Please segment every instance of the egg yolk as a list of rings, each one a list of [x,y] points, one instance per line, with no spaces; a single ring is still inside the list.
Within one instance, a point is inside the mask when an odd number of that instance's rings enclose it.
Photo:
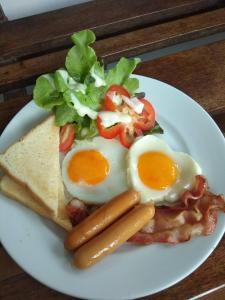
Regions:
[[[69,177],[72,181],[77,183],[84,182],[90,185],[95,185],[103,181],[106,177],[109,172],[109,164],[105,157],[99,152],[95,150],[84,150],[86,151],[82,151],[75,153],[69,163],[68,168],[68,173]]]
[[[138,163],[138,173],[140,178],[145,185],[151,188],[158,190],[163,190],[173,185],[177,179],[178,171],[177,167],[175,163],[171,158],[164,154],[159,152],[147,152],[142,154],[139,158]]]

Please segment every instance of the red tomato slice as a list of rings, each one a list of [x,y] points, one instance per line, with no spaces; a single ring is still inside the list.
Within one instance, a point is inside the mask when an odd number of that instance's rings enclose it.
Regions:
[[[62,127],[61,126],[60,133],[60,144],[59,148],[60,152],[67,152],[70,148],[73,143],[75,136],[75,130],[74,125],[70,124],[67,124]]]
[[[112,93],[114,93],[114,92],[122,96],[130,97],[130,96],[127,90],[121,86],[119,85],[112,85],[108,90],[105,97],[104,102],[104,110],[109,111],[115,111],[117,107],[117,106],[112,100]]]
[[[105,97],[104,102],[104,110],[108,111],[121,112],[128,114],[132,117],[132,122],[128,124],[119,123],[114,125],[109,128],[106,128],[102,126],[100,117],[97,118],[97,123],[99,134],[105,138],[110,139],[119,136],[122,145],[128,148],[130,147],[136,137],[142,135],[144,130],[145,131],[149,130],[155,126],[155,111],[152,105],[145,99],[138,99],[145,105],[141,114],[137,114],[131,107],[122,101],[122,104],[117,105],[112,101],[113,93],[116,93],[122,96],[127,96],[125,97],[131,98],[127,90],[121,86],[117,85],[112,85],[108,90]]]
[[[121,144],[125,147],[128,148],[131,146],[135,138],[134,132],[133,134],[130,134],[129,130],[124,126],[122,130],[120,131],[119,135]]]
[[[143,131],[149,130],[155,126],[155,111],[152,105],[146,99],[142,99],[140,100],[144,105],[144,107],[142,113],[135,123],[135,127],[140,129]]]
[[[98,130],[100,135],[105,138],[107,139],[111,139],[117,136],[118,135],[122,128],[122,124],[116,124],[108,128],[107,128],[102,125],[102,121],[100,117],[98,116],[96,121]]]

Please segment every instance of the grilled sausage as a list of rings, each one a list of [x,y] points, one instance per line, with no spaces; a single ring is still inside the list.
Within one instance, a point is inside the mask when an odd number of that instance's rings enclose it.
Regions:
[[[74,260],[74,264],[79,268],[86,268],[91,266],[99,261],[107,255],[113,252],[133,235],[146,225],[147,222],[154,216],[155,210],[153,205],[149,204],[141,204],[143,205],[138,205],[101,233],[79,248],[75,254]]]
[[[71,250],[75,250],[100,232],[102,231],[116,220],[140,201],[139,193],[133,190],[128,191],[123,193],[119,195],[114,198],[109,202],[105,204],[101,207],[79,224],[73,228],[71,232],[67,236],[64,244],[67,249]]]

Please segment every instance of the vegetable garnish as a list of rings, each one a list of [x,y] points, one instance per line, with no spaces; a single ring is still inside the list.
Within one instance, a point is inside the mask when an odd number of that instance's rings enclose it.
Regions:
[[[136,136],[155,133],[162,133],[158,126],[154,130],[155,122],[155,114],[154,109],[150,103],[144,99],[144,93],[137,92],[139,85],[139,80],[130,76],[140,61],[140,58],[128,59],[122,57],[116,65],[107,72],[105,70],[102,61],[98,59],[94,50],[91,46],[95,41],[95,34],[90,30],[83,30],[73,34],[71,38],[74,45],[68,52],[65,62],[65,68],[58,69],[53,73],[45,74],[38,77],[34,90],[34,100],[37,105],[48,111],[52,111],[55,115],[55,119],[56,125],[61,127],[73,123],[73,127],[76,132],[76,139],[90,139],[98,135],[108,138],[119,137],[121,142],[124,146],[129,147],[133,142]],[[99,112],[103,113],[109,111],[116,113],[124,114],[121,119],[109,114],[105,114],[105,119],[111,117],[115,120],[121,120],[116,124],[109,120],[112,125],[108,128],[102,124]]]

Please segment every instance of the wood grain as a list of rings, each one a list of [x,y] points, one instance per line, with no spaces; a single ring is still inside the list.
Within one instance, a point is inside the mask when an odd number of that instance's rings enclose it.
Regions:
[[[15,99],[1,103],[0,104],[0,135],[5,127],[17,112],[26,104],[31,100],[32,96],[25,95],[21,97],[15,97]]]
[[[134,56],[154,50],[187,41],[206,36],[223,31],[225,31],[225,7],[220,9],[204,13],[157,25],[148,27],[125,34],[117,35],[116,37],[108,38],[102,46],[102,52],[109,63],[118,59],[122,56]]]
[[[137,68],[136,73],[155,78],[168,83],[178,88],[188,94],[197,101],[211,114],[217,114],[225,111],[224,83],[225,79],[225,41],[221,41],[213,44],[196,48],[152,61],[144,62]],[[23,65],[14,64],[5,74],[0,67],[0,82],[4,81],[7,75],[8,84],[13,83],[17,80],[16,73],[19,78],[23,78],[24,74],[29,74],[31,71],[37,75],[41,64],[43,60],[38,61],[31,59],[23,63]],[[43,73],[50,71],[49,70],[49,65],[53,70],[56,62],[51,55],[48,55],[48,68],[45,64],[41,67]],[[58,57],[59,60],[63,60],[60,53]]]
[[[224,91],[225,73],[225,41],[219,42],[185,51],[158,59],[151,61],[145,62],[138,67],[136,72],[140,74],[161,80],[172,85],[185,92],[202,105],[209,113],[213,115],[225,112],[225,95]]]
[[[0,272],[0,282],[7,279],[12,277],[23,273],[24,272],[9,256],[6,252],[3,247],[0,247],[0,265],[1,263]]]
[[[89,28],[94,30],[99,38],[128,30],[133,30],[151,24],[194,13],[220,5],[221,1],[215,0],[159,0],[155,1],[143,0],[136,1],[122,0],[109,0],[105,1],[94,1],[58,10],[5,23],[0,26],[0,35],[5,38],[0,40],[0,44],[1,62],[7,61],[15,61],[18,57],[22,57],[36,53],[52,50],[61,47],[66,47],[72,45],[68,37],[74,32],[85,28]]]
[[[116,60],[123,56],[127,56],[136,55],[188,40],[225,30],[225,9],[220,9],[214,11],[186,18],[180,20],[145,28],[134,32],[120,35],[110,38],[97,41],[94,46],[98,56],[102,57],[107,62],[111,62]],[[22,87],[34,83],[37,76],[43,73],[50,72],[60,67],[64,66],[65,57],[68,50],[60,50],[54,52],[23,60],[19,62],[0,67],[0,92],[13,88]]]

